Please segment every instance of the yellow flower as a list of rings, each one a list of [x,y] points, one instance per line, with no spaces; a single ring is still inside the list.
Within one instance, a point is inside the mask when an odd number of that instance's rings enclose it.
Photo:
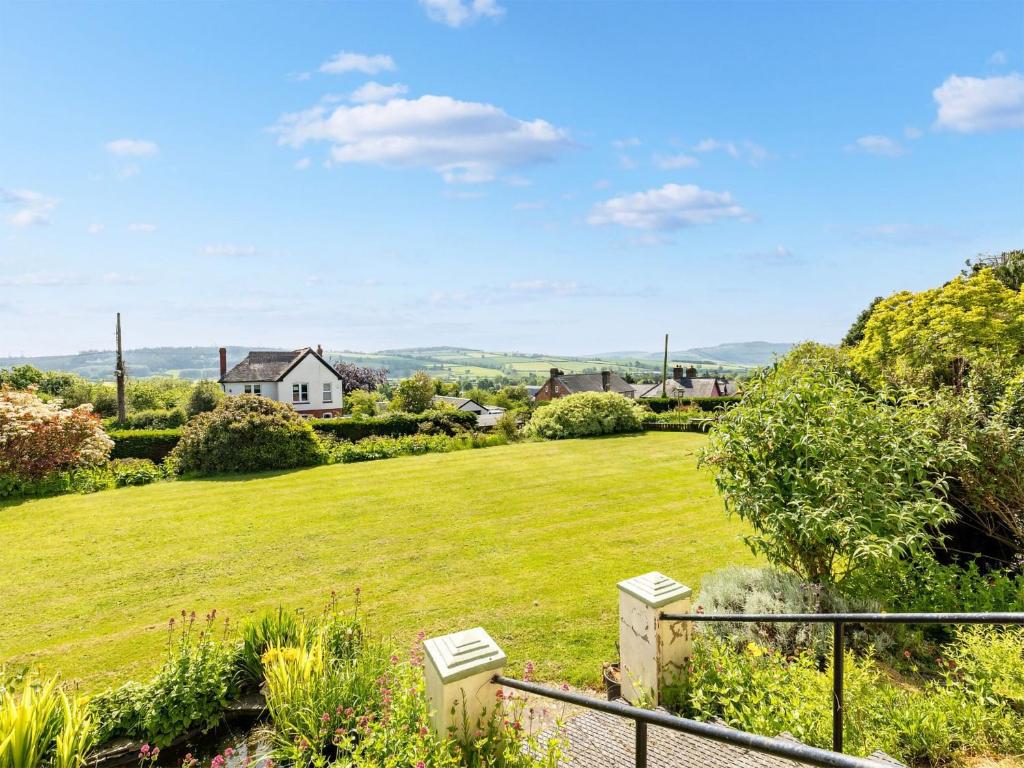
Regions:
[[[746,646],[747,653],[754,657],[762,657],[765,653],[765,649],[755,643],[751,642]]]

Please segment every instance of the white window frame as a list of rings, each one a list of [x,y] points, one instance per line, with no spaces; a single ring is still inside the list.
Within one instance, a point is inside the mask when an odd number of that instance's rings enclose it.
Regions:
[[[294,383],[292,386],[292,402],[295,404],[309,404],[308,383]]]
[[[261,384],[244,384],[244,394],[253,394],[259,396],[262,394],[261,389]]]
[[[322,403],[333,403],[333,386],[331,382],[324,382],[322,389]]]

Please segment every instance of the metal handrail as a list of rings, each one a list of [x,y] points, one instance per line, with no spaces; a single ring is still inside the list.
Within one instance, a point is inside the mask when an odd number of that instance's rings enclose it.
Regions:
[[[497,675],[492,678],[493,683],[537,695],[634,720],[636,725],[635,740],[635,764],[637,768],[647,768],[647,725],[653,725],[774,756],[824,768],[883,768],[884,764],[874,760],[850,756],[794,742],[748,733],[723,726],[679,717],[662,711],[645,709],[614,701],[607,701],[568,691],[554,689],[538,684]]]
[[[696,613],[692,614],[660,613],[660,619],[669,621],[724,622],[823,623],[833,623],[833,750],[837,753],[843,752],[844,698],[844,653],[846,624],[991,624],[1024,625],[1024,612],[990,612],[986,613],[842,613],[820,614],[714,614]]]

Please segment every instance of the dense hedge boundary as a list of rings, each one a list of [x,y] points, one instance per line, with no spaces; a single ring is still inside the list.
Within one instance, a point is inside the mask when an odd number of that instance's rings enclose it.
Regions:
[[[354,442],[370,437],[399,437],[417,434],[423,431],[450,434],[463,430],[472,430],[476,428],[477,422],[476,414],[467,411],[437,410],[419,414],[401,413],[391,413],[380,416],[358,419],[328,419],[312,420],[311,425],[317,432],[343,440]],[[424,430],[420,430],[420,425],[430,422],[431,426]]]
[[[735,396],[719,397],[641,398],[637,402],[650,407],[652,411],[659,413],[676,409],[682,406],[693,405],[707,412],[713,412],[722,409],[726,409],[740,402],[742,397],[736,394]]]
[[[156,463],[161,462],[177,444],[181,436],[181,429],[155,429],[151,430],[113,430],[108,433],[115,444],[110,458],[141,458],[148,459]]]
[[[647,431],[686,432],[698,432],[705,433],[709,431],[714,421],[707,419],[682,423],[672,423],[644,422],[643,429]]]

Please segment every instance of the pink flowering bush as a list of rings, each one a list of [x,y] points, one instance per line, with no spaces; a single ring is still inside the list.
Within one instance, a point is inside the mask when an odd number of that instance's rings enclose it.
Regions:
[[[35,481],[57,472],[99,465],[106,462],[114,444],[104,431],[98,418],[93,414],[91,405],[82,405],[71,409],[61,408],[59,401],[45,402],[36,395],[35,388],[15,390],[5,386],[0,389],[0,476],[6,475],[22,481]]]

